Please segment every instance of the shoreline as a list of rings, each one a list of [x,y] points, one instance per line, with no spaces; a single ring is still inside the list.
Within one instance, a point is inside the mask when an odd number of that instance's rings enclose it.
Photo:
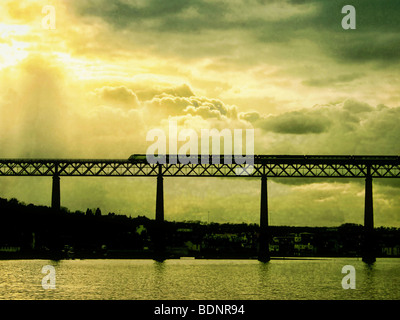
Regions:
[[[258,257],[234,257],[230,256],[222,257],[195,257],[191,256],[171,257],[148,257],[150,256],[142,257],[106,257],[97,256],[95,257],[65,257],[43,256],[39,256],[29,257],[25,256],[17,257],[9,257],[1,256],[0,261],[25,260],[49,260],[53,261],[70,260],[152,260],[156,261],[175,260],[258,260]],[[317,257],[297,256],[274,256],[269,258],[272,260],[319,260],[340,259],[344,258],[362,260],[362,257],[356,256],[321,256]],[[384,256],[380,257],[376,257],[377,259],[394,258],[400,258],[395,256]]]

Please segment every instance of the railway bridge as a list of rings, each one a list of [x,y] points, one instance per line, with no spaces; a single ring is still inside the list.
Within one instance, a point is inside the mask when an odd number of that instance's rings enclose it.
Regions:
[[[364,237],[362,260],[368,263],[374,262],[376,258],[374,239],[373,194],[372,184],[373,179],[390,178],[400,178],[400,156],[379,156],[315,155],[257,155],[249,157],[237,157],[198,155],[194,156],[166,155],[159,157],[157,162],[148,162],[146,155],[134,155],[127,159],[0,159],[0,176],[43,176],[52,177],[52,194],[51,205],[54,210],[60,210],[60,176],[83,177],[87,176],[108,177],[128,177],[143,176],[156,178],[156,206],[155,219],[160,225],[160,233],[162,229],[161,225],[164,220],[164,202],[163,177],[202,177],[259,178],[261,183],[260,218],[259,261],[266,261],[270,259],[269,248],[267,178],[274,178],[359,178],[365,180]],[[162,253],[162,241],[159,241],[157,248]]]

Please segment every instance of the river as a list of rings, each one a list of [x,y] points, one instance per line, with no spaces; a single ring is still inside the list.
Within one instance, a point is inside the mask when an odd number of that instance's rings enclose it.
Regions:
[[[151,260],[68,260],[53,261],[49,260],[0,260],[0,299],[5,300],[116,300],[178,300],[182,299],[197,300],[304,300],[361,300],[365,299],[396,300],[400,299],[400,259],[380,258],[370,267],[357,258],[323,258],[319,259],[274,259],[267,263],[262,263],[256,260],[202,260],[180,259],[158,262]],[[343,289],[341,280],[347,275],[341,271],[345,265],[353,266],[355,271],[355,289]],[[54,266],[54,289],[45,289],[41,281],[46,275],[42,273],[42,268],[47,265]],[[52,282],[46,280],[44,284]]]

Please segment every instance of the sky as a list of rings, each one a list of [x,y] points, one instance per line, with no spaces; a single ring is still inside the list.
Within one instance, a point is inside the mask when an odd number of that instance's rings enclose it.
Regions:
[[[90,0],[1,0],[0,8],[0,158],[126,158],[135,153],[144,153],[152,143],[146,140],[147,132],[156,128],[168,131],[169,121],[176,121],[180,129],[254,129],[254,154],[293,154],[400,155],[400,115],[400,38],[399,27],[400,3],[396,0],[380,2],[373,0],[332,1],[328,0]],[[271,178],[268,182],[269,224],[275,225],[337,226],[343,223],[363,223],[364,180],[321,181]],[[165,219],[179,221],[188,220],[259,223],[260,179],[165,178]],[[154,178],[61,178],[61,204],[73,211],[100,207],[103,213],[114,212],[133,216],[142,215],[154,218],[156,183]],[[51,178],[1,177],[0,196],[37,204],[51,205]],[[374,179],[374,209],[376,226],[400,227],[400,182],[388,179]],[[342,7],[351,4],[356,9],[356,29],[342,29]],[[56,19],[50,20],[49,11],[43,11],[44,6],[53,6]]]

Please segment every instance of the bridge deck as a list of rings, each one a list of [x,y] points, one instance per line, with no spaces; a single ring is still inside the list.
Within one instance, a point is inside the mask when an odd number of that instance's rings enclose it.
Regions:
[[[230,177],[260,177],[264,174],[268,177],[356,178],[364,178],[368,176],[375,178],[400,178],[400,156],[346,156],[324,155],[256,155],[252,158],[242,158],[242,162],[234,157],[230,164],[227,157],[222,156],[216,164],[216,158],[209,156],[197,156],[191,158],[192,163],[183,163],[181,158],[171,155],[165,156],[163,164],[149,163],[144,155],[136,155],[128,159],[0,159],[0,176],[114,176],[157,176],[160,172],[163,176]]]

